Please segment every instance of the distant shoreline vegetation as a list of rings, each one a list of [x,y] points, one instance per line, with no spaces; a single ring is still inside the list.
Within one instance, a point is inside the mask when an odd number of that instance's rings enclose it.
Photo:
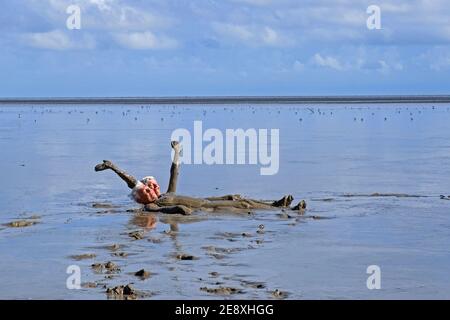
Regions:
[[[142,105],[149,104],[165,105],[170,104],[220,104],[313,104],[340,104],[349,103],[353,104],[376,103],[450,103],[450,95],[420,95],[402,96],[398,95],[384,96],[378,96],[220,96],[214,97],[210,96],[198,97],[103,97],[84,97],[62,98],[0,98],[0,104],[64,104],[68,105],[73,104],[138,104]]]

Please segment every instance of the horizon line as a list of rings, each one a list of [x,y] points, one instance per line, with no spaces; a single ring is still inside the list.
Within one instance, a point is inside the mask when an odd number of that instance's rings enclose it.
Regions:
[[[316,95],[312,96],[178,96],[156,97],[141,97],[137,96],[133,97],[39,97],[19,98],[15,97],[5,98],[0,98],[0,104],[123,104],[206,104],[242,104],[246,103],[261,104],[304,104],[308,103],[327,104],[333,104],[352,103],[356,104],[365,103],[450,103],[450,95],[339,95],[323,96]]]

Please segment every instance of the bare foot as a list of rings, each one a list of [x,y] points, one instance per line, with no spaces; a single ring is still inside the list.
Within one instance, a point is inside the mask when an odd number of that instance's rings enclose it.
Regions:
[[[306,210],[307,205],[305,200],[301,200],[296,206],[291,209],[297,211],[302,211]]]
[[[289,207],[293,200],[294,199],[292,195],[289,195],[285,196],[281,199],[277,201],[273,202],[273,204],[272,205],[276,207]]]

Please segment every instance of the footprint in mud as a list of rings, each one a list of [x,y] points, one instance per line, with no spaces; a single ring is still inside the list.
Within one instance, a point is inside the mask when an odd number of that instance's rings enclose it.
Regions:
[[[120,208],[120,206],[114,205],[110,203],[93,203],[92,206],[92,208],[101,209],[113,209]]]
[[[225,232],[218,232],[214,236],[209,239],[212,239],[217,240],[217,239],[221,240],[224,239],[229,241],[232,242],[238,241],[238,239],[243,238],[249,238],[254,236],[250,233],[246,232],[241,233]]]
[[[125,258],[128,257],[129,254],[125,252],[114,252],[110,255],[121,258]]]
[[[110,203],[93,203],[92,206],[92,208],[97,209],[103,209],[96,212],[98,214],[107,214],[116,213],[120,212],[119,208],[121,207]]]
[[[255,289],[262,289],[266,288],[266,287],[265,283],[261,282],[254,281],[242,280],[241,283],[242,286]]]
[[[116,251],[122,248],[122,245],[116,244],[111,244],[113,245],[109,245],[105,247],[103,247],[111,251]]]
[[[96,257],[98,255],[91,253],[86,253],[88,254],[72,255],[68,257],[70,258],[77,261],[92,259]]]

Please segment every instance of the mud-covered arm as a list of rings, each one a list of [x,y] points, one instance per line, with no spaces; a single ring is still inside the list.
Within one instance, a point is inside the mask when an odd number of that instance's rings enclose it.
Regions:
[[[176,141],[171,141],[171,146],[174,151],[174,156],[172,160],[172,163],[170,171],[170,176],[169,183],[167,191],[167,193],[176,193],[179,170],[180,165],[179,160],[179,156],[181,148],[181,145]]]

